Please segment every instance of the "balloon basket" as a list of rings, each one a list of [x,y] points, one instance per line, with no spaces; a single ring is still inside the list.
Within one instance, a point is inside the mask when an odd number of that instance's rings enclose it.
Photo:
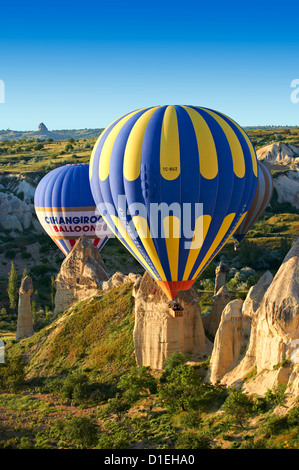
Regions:
[[[175,318],[179,317],[183,317],[184,316],[183,311],[173,311],[171,308],[170,310],[170,314]]]

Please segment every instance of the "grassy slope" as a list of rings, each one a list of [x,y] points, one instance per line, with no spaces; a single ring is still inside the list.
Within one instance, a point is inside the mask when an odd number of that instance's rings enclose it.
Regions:
[[[95,297],[78,303],[59,317],[47,327],[36,333],[31,337],[12,345],[10,351],[16,353],[21,350],[28,358],[27,374],[28,378],[41,376],[46,377],[52,377],[66,371],[78,369],[88,371],[94,379],[100,382],[109,382],[120,375],[129,367],[135,364],[133,338],[132,334],[134,325],[133,306],[131,287],[130,283],[112,290],[99,298]]]

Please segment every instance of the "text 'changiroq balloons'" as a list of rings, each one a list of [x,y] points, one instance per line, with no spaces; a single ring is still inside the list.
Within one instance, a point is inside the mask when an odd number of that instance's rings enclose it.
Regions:
[[[189,289],[197,278],[231,236],[244,218],[253,200],[257,185],[257,160],[254,148],[244,130],[227,116],[213,110],[194,106],[170,106],[145,108],[131,112],[113,122],[100,136],[93,150],[90,163],[90,181],[93,198],[110,228],[131,253],[152,276],[171,300],[179,291]]]
[[[38,218],[45,231],[53,240],[66,256],[78,240],[83,235],[87,236],[99,250],[105,245],[111,235],[111,232],[98,212],[91,192],[88,175],[89,171],[89,164],[68,164],[51,171],[41,179],[36,189],[34,199],[35,210]]]

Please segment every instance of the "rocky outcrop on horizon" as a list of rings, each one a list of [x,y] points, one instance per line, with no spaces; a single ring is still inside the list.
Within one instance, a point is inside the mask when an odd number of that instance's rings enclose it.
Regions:
[[[77,241],[75,245],[61,264],[60,270],[55,280],[55,286],[56,290],[54,304],[55,302],[54,316],[69,308],[75,303],[95,295],[99,295],[102,289],[102,283],[108,279],[107,269],[103,261],[99,251],[87,237],[83,234]]]
[[[229,386],[234,385],[241,386],[249,393],[262,395],[269,389],[281,383],[287,385],[287,394],[299,396],[299,382],[298,378],[299,366],[299,358],[294,360],[298,350],[299,342],[299,238],[285,258],[273,281],[271,273],[266,272],[259,281],[249,292],[245,301],[231,301],[223,311],[221,321],[216,336],[210,364],[210,369],[206,379],[214,383],[218,381]],[[252,377],[248,381],[248,375]]]
[[[169,306],[169,300],[166,295],[150,275],[146,272],[142,278],[138,288],[136,285],[133,294],[135,298],[135,325],[133,335],[137,365],[144,366],[149,366],[155,370],[161,370],[166,359],[173,353],[178,351],[192,356],[191,360],[198,360],[210,353],[212,345],[205,335],[201,315],[199,300],[199,296],[196,290],[192,288],[187,291],[181,291],[176,298],[180,303],[184,309],[183,316],[175,317],[173,310]]]

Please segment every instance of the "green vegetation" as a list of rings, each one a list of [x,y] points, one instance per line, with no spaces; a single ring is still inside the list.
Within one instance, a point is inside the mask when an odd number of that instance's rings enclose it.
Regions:
[[[7,291],[10,303],[10,308],[14,310],[17,306],[18,298],[18,287],[17,285],[18,281],[18,277],[17,272],[14,266],[14,265],[13,261],[11,264],[11,268],[8,279],[8,286]]]
[[[5,364],[0,364],[0,448],[40,449],[75,448],[121,449],[125,448],[166,449],[243,449],[298,448],[299,407],[295,406],[286,414],[275,414],[275,406],[283,408],[286,390],[283,386],[269,390],[264,397],[250,396],[238,389],[205,383],[202,378],[209,365],[209,359],[195,367],[189,364],[187,355],[175,353],[167,359],[161,372],[153,372],[147,367],[137,367],[134,353],[133,334],[134,322],[132,285],[128,284],[109,292],[105,295],[80,302],[53,321],[55,287],[54,279],[63,258],[56,246],[46,234],[33,234],[31,227],[13,237],[9,230],[0,233],[2,264],[8,270],[1,279],[0,332],[6,343]],[[255,284],[267,268],[275,274],[286,254],[299,234],[299,213],[288,204],[279,204],[275,190],[271,205],[243,240],[239,251],[234,251],[234,240],[229,241],[202,274],[195,284],[200,293],[202,314],[207,314],[211,308],[216,266],[222,261],[228,265],[227,284],[232,299],[245,297],[250,287]],[[86,129],[80,132],[58,131],[64,138],[58,141],[49,137],[6,135],[6,140],[0,141],[0,169],[2,174],[21,174],[35,184],[47,172],[66,163],[88,163],[92,148],[100,132]],[[15,342],[17,294],[22,274],[30,274],[35,289],[32,303],[35,336]],[[111,239],[101,252],[103,259],[110,271],[143,272],[139,264],[116,239]],[[299,128],[260,129],[250,128],[247,132],[257,148],[277,140],[299,145]],[[40,262],[34,264],[29,246],[38,242]],[[14,269],[20,259],[26,262],[26,271]],[[249,380],[258,373],[254,368],[245,379]],[[275,368],[290,365],[281,362]],[[5,176],[1,181],[6,188]],[[17,197],[25,198],[20,192]]]

